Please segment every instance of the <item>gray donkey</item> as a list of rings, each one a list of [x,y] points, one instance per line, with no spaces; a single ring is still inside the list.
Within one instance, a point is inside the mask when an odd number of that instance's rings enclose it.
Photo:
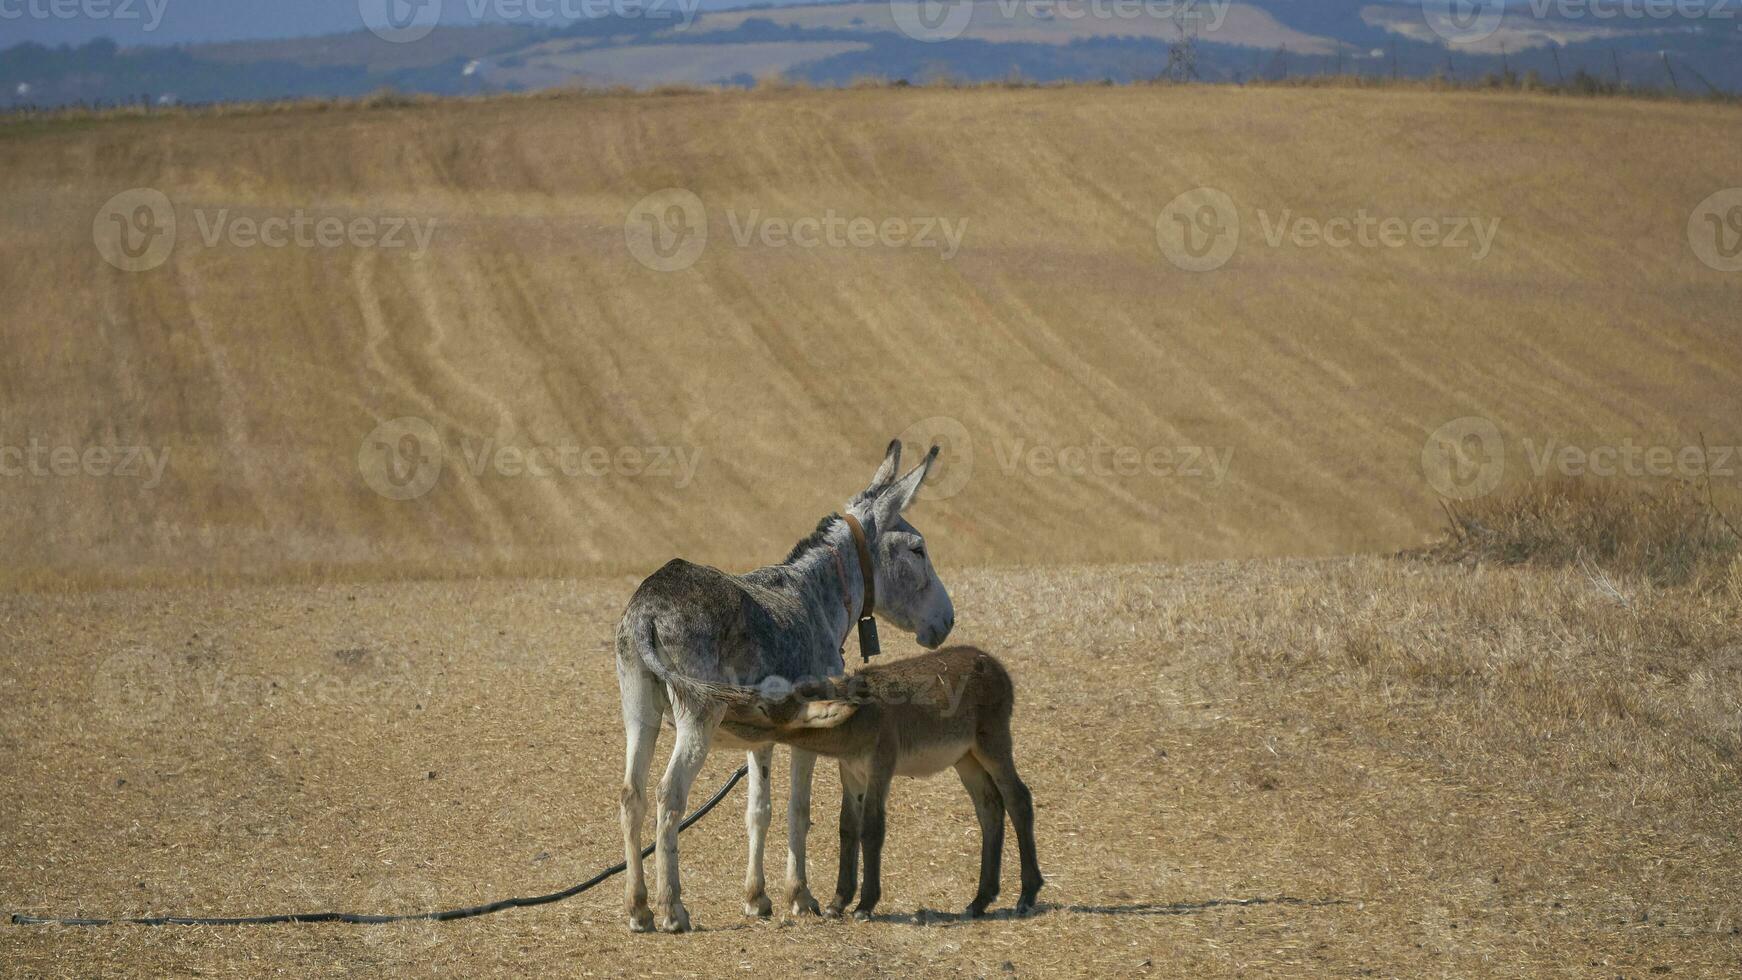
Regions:
[[[626,899],[631,931],[650,931],[655,923],[647,898],[640,837],[647,807],[646,779],[662,718],[675,723],[676,743],[659,788],[655,846],[660,930],[681,933],[691,925],[680,895],[677,830],[693,783],[713,743],[746,749],[749,757],[748,860],[744,914],[767,917],[773,910],[765,890],[762,852],[771,813],[768,782],[773,743],[753,733],[719,726],[729,706],[755,704],[771,689],[844,674],[843,649],[849,631],[862,614],[873,613],[934,650],[946,640],[954,621],[953,605],[928,558],[922,535],[903,518],[939,452],[935,445],[917,467],[897,479],[901,446],[893,441],[869,485],[847,503],[845,515],[829,515],[780,562],[738,576],[675,558],[644,581],[632,597],[617,631],[617,666],[626,736],[626,769],[620,809],[627,866]],[[793,915],[815,914],[820,910],[807,885],[805,853],[814,753],[793,749],[788,820],[787,902]],[[867,610],[867,568],[872,608]]]

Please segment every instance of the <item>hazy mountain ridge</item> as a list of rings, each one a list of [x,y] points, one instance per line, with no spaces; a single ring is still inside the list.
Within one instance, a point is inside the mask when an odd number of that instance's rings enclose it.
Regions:
[[[199,102],[363,95],[381,89],[437,94],[459,94],[579,85],[648,87],[668,83],[747,84],[776,73],[796,81],[833,85],[864,77],[921,81],[942,76],[960,80],[1138,80],[1165,75],[1180,32],[1161,3],[1149,7],[1083,6],[992,0],[975,5],[972,22],[954,38],[923,42],[898,29],[887,3],[855,3],[768,7],[699,13],[692,22],[622,15],[545,27],[510,24],[442,26],[414,43],[389,43],[366,31],[315,37],[168,47],[122,47],[104,39],[76,47],[21,44],[0,52],[0,106],[122,102]],[[1347,2],[1308,5],[1294,0],[1205,5],[1195,47],[1194,76],[1212,83],[1324,74],[1475,77],[1507,71],[1532,72],[1551,83],[1583,72],[1646,87],[1670,87],[1673,65],[1688,69],[1672,82],[1692,91],[1742,89],[1742,35],[1729,20],[1579,22],[1573,31],[1549,34],[1528,8],[1513,12],[1484,43],[1449,47],[1431,32],[1420,7]]]

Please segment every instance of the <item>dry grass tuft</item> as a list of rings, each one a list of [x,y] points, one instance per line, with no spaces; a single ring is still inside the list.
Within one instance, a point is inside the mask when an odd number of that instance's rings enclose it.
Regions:
[[[1715,584],[1733,587],[1742,580],[1741,545],[1734,526],[1699,485],[1672,481],[1643,490],[1598,480],[1558,479],[1529,485],[1512,492],[1447,505],[1448,538],[1422,553],[1443,560],[1468,563],[1596,568],[1642,578],[1656,585]]]

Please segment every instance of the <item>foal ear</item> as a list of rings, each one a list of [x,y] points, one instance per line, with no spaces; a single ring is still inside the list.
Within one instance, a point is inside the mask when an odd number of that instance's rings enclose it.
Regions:
[[[874,494],[879,492],[890,484],[894,479],[898,469],[902,447],[899,439],[891,441],[886,449],[886,454],[883,460],[867,488],[867,492]]]
[[[934,445],[919,465],[898,480],[879,495],[877,503],[878,516],[886,521],[901,513],[911,505],[939,452],[939,447]]]

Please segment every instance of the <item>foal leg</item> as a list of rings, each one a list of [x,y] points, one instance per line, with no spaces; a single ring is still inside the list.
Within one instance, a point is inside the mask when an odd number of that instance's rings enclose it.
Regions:
[[[690,928],[689,916],[680,898],[678,851],[678,826],[684,815],[691,787],[706,758],[714,731],[723,715],[723,709],[716,707],[698,707],[682,704],[673,698],[673,706],[677,735],[672,755],[660,786],[657,816],[656,867],[659,883],[658,906],[660,931],[683,932]]]
[[[748,857],[744,912],[746,916],[766,918],[772,914],[772,905],[766,894],[764,867],[765,840],[771,817],[769,776],[773,749],[771,745],[748,751],[749,788],[746,809],[746,826],[748,834]]]
[[[823,912],[824,917],[839,918],[857,890],[858,864],[861,841],[862,810],[866,792],[866,771],[863,764],[843,760],[840,765],[842,788],[839,846],[839,865],[835,896]]]
[[[886,827],[886,805],[891,782],[894,774],[894,759],[890,758],[873,758],[870,764],[864,796],[862,821],[863,881],[859,903],[854,910],[854,918],[859,921],[868,921],[881,896],[880,867]]]
[[[808,887],[806,864],[806,842],[810,825],[811,786],[816,758],[816,754],[793,748],[792,752],[788,820],[787,885],[786,896],[790,912],[794,916],[819,913],[819,906]]]
[[[980,871],[977,893],[964,914],[971,918],[981,916],[999,894],[1005,811],[1002,796],[990,775],[971,753],[959,760],[955,767],[974,805],[982,836]]]
[[[646,784],[662,716],[666,706],[664,691],[651,673],[619,663],[619,675],[623,718],[626,735],[626,763],[620,802],[620,813],[627,867],[625,900],[631,932],[649,932],[655,923],[648,905],[642,851],[641,833],[647,809]]]
[[[998,789],[1016,832],[1021,868],[1021,891],[1016,910],[1019,915],[1025,915],[1033,911],[1036,895],[1045,882],[1038,866],[1034,837],[1032,797],[1028,788],[1018,775],[1014,763],[1010,737],[1007,731],[976,746],[974,753],[979,763],[986,768]]]

